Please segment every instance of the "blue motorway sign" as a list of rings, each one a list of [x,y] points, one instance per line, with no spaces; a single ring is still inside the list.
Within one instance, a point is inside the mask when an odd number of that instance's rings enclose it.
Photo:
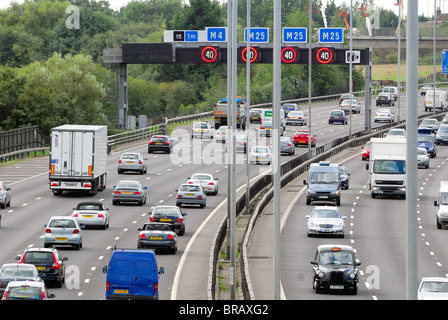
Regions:
[[[206,29],[207,41],[225,42],[227,41],[226,36],[227,27],[207,27]]]
[[[448,52],[447,50],[443,50],[442,53],[442,74],[448,74]]]
[[[283,27],[282,37],[283,35],[282,39],[284,43],[290,42],[299,43],[306,43],[307,41],[307,28],[301,27],[285,27],[284,29]]]
[[[343,43],[344,39],[343,33],[343,29],[341,28],[320,28],[319,31],[319,43]]]
[[[269,29],[267,28],[250,28],[250,42],[261,43],[268,43],[269,41]],[[244,41],[247,42],[247,28],[245,28],[244,33]]]
[[[199,35],[198,31],[185,31],[184,40],[184,41],[189,42],[197,42],[199,39]]]

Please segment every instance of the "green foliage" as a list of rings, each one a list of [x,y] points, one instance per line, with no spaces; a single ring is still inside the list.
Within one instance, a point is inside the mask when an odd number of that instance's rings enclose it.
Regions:
[[[117,109],[113,104],[110,66],[102,63],[103,48],[118,48],[125,42],[163,42],[163,30],[203,30],[209,26],[227,26],[227,3],[214,0],[142,0],[130,2],[118,11],[112,10],[106,0],[25,0],[22,4],[14,3],[0,12],[0,129],[4,130],[31,125],[38,125],[47,133],[51,127],[65,123],[116,124]],[[199,65],[176,64],[152,65],[128,65],[128,98],[129,114],[137,115],[144,114],[151,118],[170,117],[211,110],[214,103],[227,95],[227,64]],[[348,66],[327,66],[313,66],[312,96],[318,96],[348,91]],[[282,65],[282,100],[303,98],[308,96],[308,65]],[[273,65],[251,65],[251,104],[272,102],[273,80]],[[282,27],[308,27],[308,0],[292,0],[282,3]],[[251,1],[251,26],[272,28],[273,0]],[[337,6],[334,0],[328,0],[325,9],[329,26],[346,27],[340,11],[347,6]],[[246,21],[246,2],[240,1],[238,5],[238,38],[242,39]],[[244,65],[238,65],[238,95],[246,95],[246,69]],[[320,0],[313,0],[313,29],[325,26],[319,8]],[[73,15],[70,4],[79,8],[79,29],[66,27]],[[353,70],[354,90],[360,90],[365,83],[361,71]],[[381,10],[381,22],[390,27],[396,17],[393,13]],[[363,13],[359,10],[354,11],[355,24],[365,28]],[[381,56],[381,60],[394,61],[397,57],[391,51]]]

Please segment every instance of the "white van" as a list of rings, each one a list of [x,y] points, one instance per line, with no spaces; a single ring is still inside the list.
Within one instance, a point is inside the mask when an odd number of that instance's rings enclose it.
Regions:
[[[398,94],[398,88],[396,87],[384,87],[383,89],[383,93],[387,93],[391,94],[395,101],[397,100]]]
[[[272,121],[272,118],[273,110],[269,108],[270,109],[260,109],[262,110],[261,115],[261,120],[262,118],[261,125],[265,119],[268,118]],[[286,128],[286,121],[285,114],[281,109],[280,116],[280,125],[284,131]]]
[[[448,225],[448,181],[441,181],[440,184],[438,196],[437,200],[434,201],[434,206],[436,206],[437,207],[436,212],[436,224],[438,229],[441,229],[443,225]]]
[[[436,109],[440,109],[440,111],[442,111],[446,109],[448,105],[447,98],[447,94],[445,90],[428,90],[425,96],[425,103],[424,108],[425,106],[425,111],[430,111],[433,109],[433,105],[434,93],[434,91],[436,95],[435,98],[435,107]]]

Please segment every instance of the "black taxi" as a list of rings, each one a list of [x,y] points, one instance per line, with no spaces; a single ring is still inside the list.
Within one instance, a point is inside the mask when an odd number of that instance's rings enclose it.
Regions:
[[[357,294],[359,278],[358,273],[358,267],[361,263],[356,261],[354,249],[350,246],[346,245],[336,245],[328,244],[326,245],[318,245],[314,259],[311,263],[313,270],[313,289],[315,289],[316,293],[320,293],[324,290],[339,291],[347,291],[355,295]]]

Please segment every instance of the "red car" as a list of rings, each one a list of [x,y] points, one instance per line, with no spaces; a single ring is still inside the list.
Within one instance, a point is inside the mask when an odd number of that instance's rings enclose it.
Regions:
[[[366,143],[363,148],[362,155],[362,160],[369,160],[370,150],[370,141],[366,142]]]
[[[294,135],[292,139],[295,146],[302,145],[308,145],[309,143],[309,130],[297,130]],[[315,135],[312,135],[311,138],[311,146],[314,147],[316,146],[316,139]]]

